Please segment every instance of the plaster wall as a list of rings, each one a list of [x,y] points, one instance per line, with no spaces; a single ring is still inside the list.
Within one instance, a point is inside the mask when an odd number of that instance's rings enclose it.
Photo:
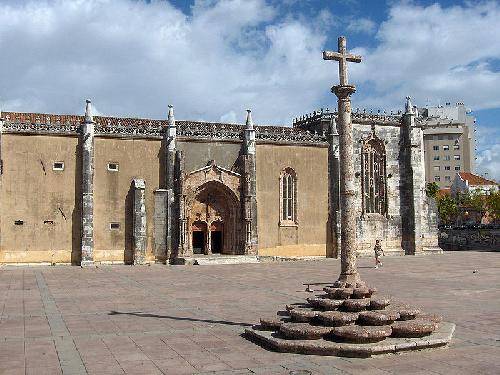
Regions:
[[[153,234],[154,202],[153,191],[159,188],[159,183],[162,173],[162,166],[161,141],[155,140],[106,138],[101,137],[95,137],[94,168],[94,239],[95,243],[94,256],[94,262],[131,262],[133,258],[133,245],[132,241],[133,229],[132,217],[133,201],[133,190],[131,186],[133,179],[138,178],[145,180],[146,230],[146,260],[154,260],[154,238]],[[108,163],[118,163],[118,171],[108,171]],[[110,223],[119,223],[119,229],[110,229]]]
[[[328,214],[328,147],[314,147],[282,145],[257,144],[256,152],[257,170],[257,191],[259,255],[296,256],[326,256],[326,233]],[[280,207],[280,174],[287,166],[295,170],[297,177],[297,227],[280,227],[279,223]]]
[[[79,197],[80,180],[76,172],[81,169],[77,164],[78,140],[77,136],[51,136],[2,134],[2,145],[3,174],[1,178],[1,215],[0,228],[1,232],[0,263],[33,263],[44,262],[69,263],[79,257],[80,225],[80,207],[74,197]],[[53,162],[64,162],[64,171],[53,170]]]

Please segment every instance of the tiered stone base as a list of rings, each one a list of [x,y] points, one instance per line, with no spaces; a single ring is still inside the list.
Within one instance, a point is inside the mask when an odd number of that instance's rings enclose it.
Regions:
[[[447,345],[451,340],[455,327],[452,323],[443,322],[440,316],[423,314],[419,309],[393,301],[386,297],[375,296],[375,289],[368,288],[363,285],[354,288],[346,287],[324,287],[326,293],[307,299],[307,303],[286,306],[286,312],[280,311],[277,318],[261,319],[261,324],[245,330],[245,335],[250,339],[277,351],[307,354],[366,357],[374,355],[429,348]]]

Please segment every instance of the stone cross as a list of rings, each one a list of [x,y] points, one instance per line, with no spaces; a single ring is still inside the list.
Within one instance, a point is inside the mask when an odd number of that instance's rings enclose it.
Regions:
[[[342,35],[338,40],[338,52],[323,51],[323,59],[339,61],[339,67],[340,85],[332,87],[332,91],[338,98],[338,110],[337,119],[339,138],[340,182],[341,240],[341,272],[335,286],[340,287],[355,287],[363,284],[360,278],[356,265],[357,242],[356,237],[356,221],[357,217],[356,204],[356,192],[358,188],[354,173],[354,156],[350,97],[355,91],[355,85],[348,85],[347,66],[347,61],[361,63],[361,57],[346,53],[346,39]]]
[[[362,57],[358,55],[349,54],[346,50],[346,37],[342,36],[338,38],[338,52],[330,51],[323,51],[323,60],[334,60],[339,62],[339,69],[340,85],[344,86],[348,85],[348,75],[347,62],[352,62],[359,63],[362,61]]]

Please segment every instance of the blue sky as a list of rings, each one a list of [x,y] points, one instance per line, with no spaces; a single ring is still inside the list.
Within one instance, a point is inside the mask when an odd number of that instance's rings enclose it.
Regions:
[[[322,107],[335,107],[335,98],[328,90],[338,80],[336,63],[321,60],[322,49],[335,49],[338,35],[347,35],[348,47],[365,58],[363,62],[350,67],[350,80],[359,89],[353,97],[353,107],[392,111],[402,109],[405,95],[411,95],[415,104],[420,106],[462,101],[472,110],[478,124],[478,171],[500,179],[500,42],[500,5],[499,1],[357,0],[244,0],[148,1],[123,0],[0,0],[0,83],[0,109],[9,110],[72,113],[82,113],[84,98],[91,97],[100,114],[165,118],[168,103],[175,104],[176,118],[237,122],[243,122],[246,108],[252,108],[257,123],[290,125],[292,118]]]

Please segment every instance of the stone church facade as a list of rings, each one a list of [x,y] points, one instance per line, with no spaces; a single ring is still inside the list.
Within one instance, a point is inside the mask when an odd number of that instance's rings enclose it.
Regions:
[[[170,106],[167,120],[156,120],[92,116],[88,101],[85,116],[1,112],[0,145],[1,172],[0,177],[0,263],[69,263],[87,265],[98,263],[135,263],[155,262],[183,263],[200,254],[280,256],[338,256],[340,251],[339,178],[338,135],[335,123],[336,113],[322,110],[295,120],[292,127],[254,125],[248,110],[246,125],[185,121],[176,121]],[[411,108],[401,115],[379,115],[353,113],[358,188],[357,195],[359,254],[371,254],[375,239],[381,240],[387,254],[415,254],[438,251],[435,206],[425,195],[425,184],[422,130]]]

